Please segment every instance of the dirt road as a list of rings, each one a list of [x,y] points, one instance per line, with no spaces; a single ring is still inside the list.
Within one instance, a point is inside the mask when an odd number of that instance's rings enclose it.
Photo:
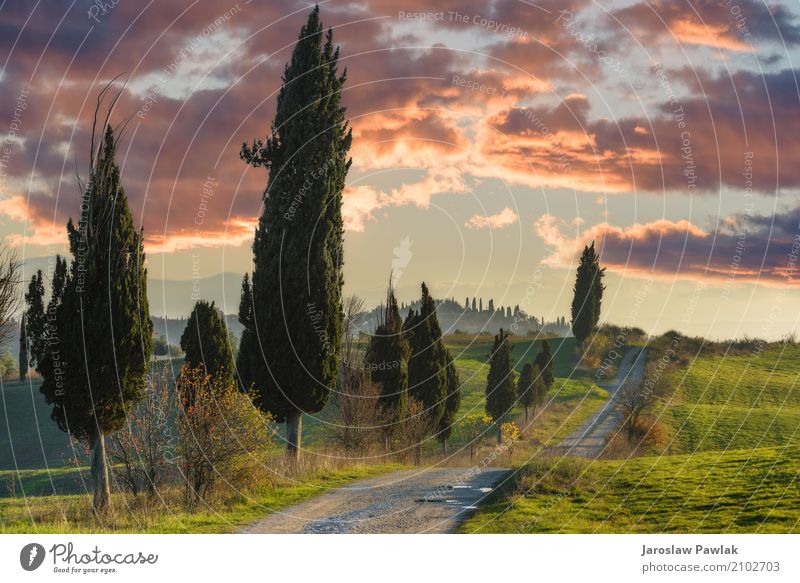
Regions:
[[[600,384],[609,391],[609,398],[598,412],[594,414],[575,431],[557,446],[552,448],[552,452],[559,455],[568,455],[594,459],[600,455],[606,443],[607,437],[619,426],[622,416],[618,409],[619,395],[618,390],[625,381],[630,379],[635,382],[641,382],[644,373],[645,353],[643,349],[638,347],[630,350],[621,359],[616,379],[611,383]]]
[[[452,533],[460,524],[510,472],[500,468],[420,468],[392,473],[327,492],[308,501],[274,513],[239,531],[249,533]],[[597,457],[604,447],[606,438],[619,425],[620,415],[617,409],[617,390],[626,379],[641,381],[644,369],[644,352],[639,347],[630,351],[621,359],[617,376],[614,382],[602,385],[610,394],[608,401],[576,431],[554,449],[553,453],[591,458]]]
[[[451,533],[477,506],[509,472],[504,469],[490,468],[420,468],[393,473],[327,492],[306,502],[272,514],[240,531],[247,533]]]

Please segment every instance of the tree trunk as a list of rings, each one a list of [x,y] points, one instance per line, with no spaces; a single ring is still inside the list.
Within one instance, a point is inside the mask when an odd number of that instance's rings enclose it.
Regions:
[[[528,420],[528,406],[526,406],[524,407],[525,411],[525,422],[527,426]]]
[[[286,423],[287,427],[287,444],[286,455],[289,460],[296,462],[300,460],[300,455],[302,432],[302,413],[299,411],[293,411],[287,415]]]
[[[104,435],[100,430],[90,444],[92,448],[91,465],[91,473],[94,485],[93,502],[94,511],[98,513],[104,512],[108,507],[110,496],[110,487]]]
[[[421,465],[421,444],[417,444],[415,447],[414,454],[415,465]]]
[[[497,430],[497,444],[500,445],[502,444],[502,434],[501,425],[499,422],[496,424]]]

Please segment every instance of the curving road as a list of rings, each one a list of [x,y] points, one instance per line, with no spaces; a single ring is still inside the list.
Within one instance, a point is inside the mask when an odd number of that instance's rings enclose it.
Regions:
[[[553,453],[593,459],[598,457],[605,447],[607,438],[617,429],[622,419],[622,415],[618,409],[619,389],[625,381],[630,380],[639,383],[643,379],[645,360],[645,352],[643,348],[637,347],[626,352],[620,362],[616,379],[611,383],[599,384],[609,392],[609,398],[598,412],[589,417],[580,427],[557,446],[551,449]]]
[[[471,468],[422,468],[396,472],[329,491],[305,502],[271,514],[239,531],[245,533],[452,533],[487,496],[499,484],[511,473],[508,469],[475,466]],[[644,369],[644,350],[636,347],[623,355],[615,382],[602,385],[610,394],[608,401],[577,430],[551,452],[595,459],[602,451],[608,437],[618,426],[621,416],[617,409],[617,391],[626,379],[641,381]]]

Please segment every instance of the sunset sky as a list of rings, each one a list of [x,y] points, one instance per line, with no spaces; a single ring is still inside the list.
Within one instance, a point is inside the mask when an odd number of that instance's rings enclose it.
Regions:
[[[345,292],[363,295],[370,306],[380,301],[390,270],[397,272],[399,300],[412,301],[424,279],[437,297],[493,297],[496,305],[518,305],[540,318],[567,317],[577,256],[585,243],[596,241],[608,273],[603,319],[659,332],[672,328],[716,338],[749,335],[776,339],[799,328],[800,287],[793,269],[800,247],[800,10],[797,3],[756,0],[595,2],[579,0],[521,1],[333,0],[319,3],[324,24],[332,27],[348,77],[344,98],[354,137],[344,208],[346,228]],[[239,158],[240,144],[267,135],[284,66],[312,4],[283,1],[229,1],[64,1],[0,1],[0,23],[3,151],[0,160],[0,233],[26,261],[66,252],[65,220],[78,215],[79,194],[74,171],[86,172],[91,118],[98,92],[115,76],[127,82],[111,121],[127,124],[120,152],[124,183],[135,217],[144,226],[150,278],[176,281],[227,273],[237,284],[250,265],[252,237],[266,181],[265,170],[248,168]],[[238,298],[226,298],[226,309],[234,311]]]

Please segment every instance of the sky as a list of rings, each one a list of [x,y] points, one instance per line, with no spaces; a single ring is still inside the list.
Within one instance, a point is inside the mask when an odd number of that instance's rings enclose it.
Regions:
[[[671,329],[714,338],[750,336],[777,339],[797,331],[800,296],[795,267],[800,246],[800,85],[798,81],[800,14],[797,3],[756,0],[661,1],[511,0],[425,2],[421,0],[321,1],[321,20],[332,30],[347,77],[343,99],[353,132],[352,165],[344,195],[346,291],[377,305],[393,270],[400,301],[414,300],[424,279],[438,298],[492,297],[497,305],[516,305],[547,321],[568,315],[577,258],[583,246],[595,241],[608,272],[602,320],[658,333]],[[150,287],[163,280],[190,280],[223,275],[236,283],[250,267],[252,238],[266,184],[265,169],[248,167],[238,158],[241,144],[268,135],[283,70],[312,4],[286,1],[42,1],[0,1],[0,89],[2,96],[0,171],[0,235],[30,266],[66,249],[66,221],[80,212],[76,176],[88,164],[92,115],[99,92],[112,80],[120,96],[110,121],[126,125],[119,153],[125,189],[136,221],[144,227]]]

